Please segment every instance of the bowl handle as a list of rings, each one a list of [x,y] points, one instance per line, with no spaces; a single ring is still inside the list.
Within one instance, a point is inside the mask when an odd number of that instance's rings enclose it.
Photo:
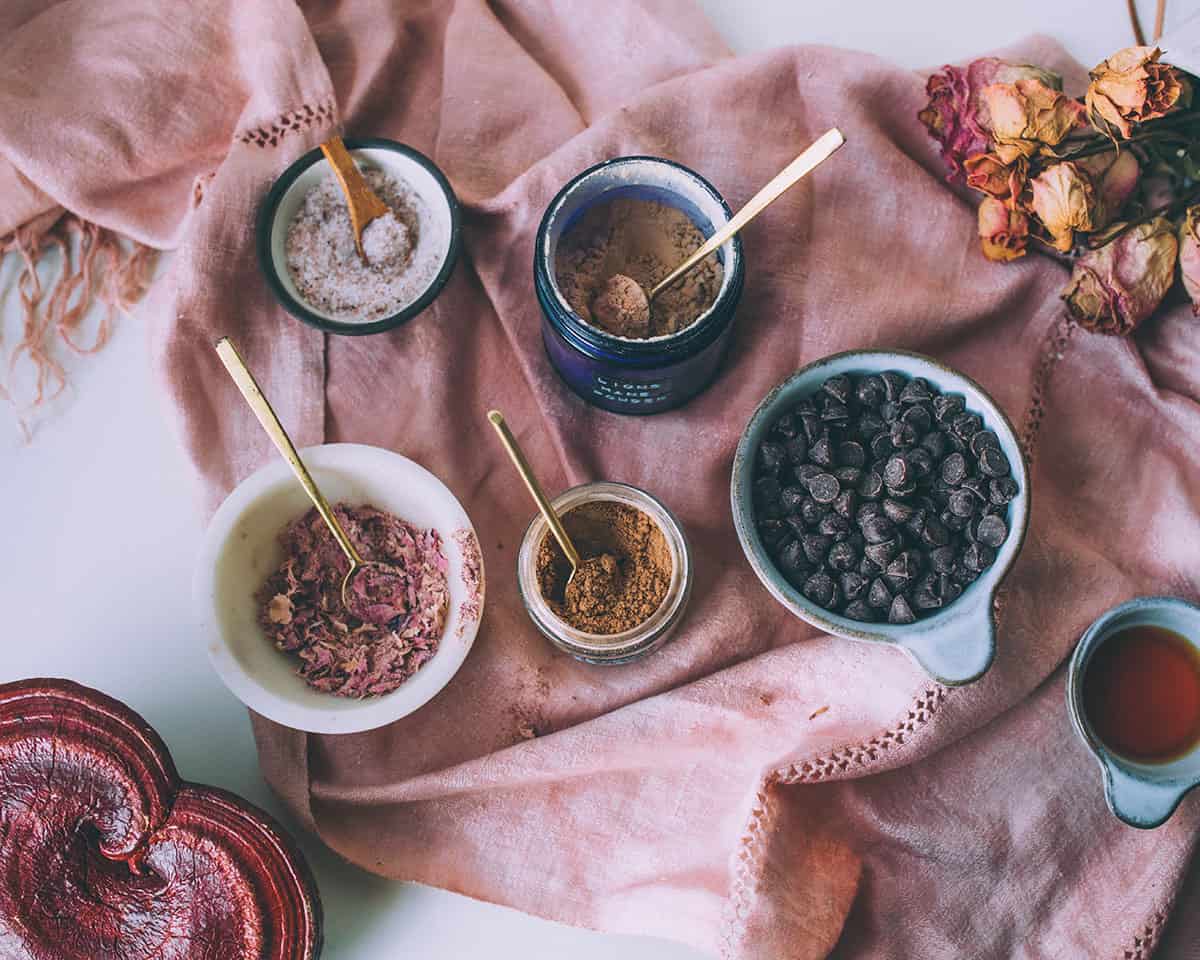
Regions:
[[[992,595],[989,591],[952,619],[923,625],[920,620],[911,628],[912,634],[899,642],[931,677],[947,686],[963,685],[978,679],[987,671],[994,659],[996,650],[995,626],[992,615]]]
[[[1137,778],[1108,758],[1100,760],[1104,775],[1104,789],[1106,802],[1114,815],[1128,825],[1142,829],[1151,829],[1162,825],[1171,815],[1190,788],[1188,785],[1157,783]]]

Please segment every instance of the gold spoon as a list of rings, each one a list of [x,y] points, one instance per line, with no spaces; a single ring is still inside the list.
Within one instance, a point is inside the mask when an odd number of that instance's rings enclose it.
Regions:
[[[567,582],[571,582],[579,568],[581,563],[580,555],[563,526],[559,517],[538,482],[518,443],[509,428],[502,414],[497,410],[490,410],[487,416],[497,433],[509,456],[571,565],[571,573]]]
[[[320,145],[320,149],[335,172],[346,200],[354,234],[357,252],[365,262],[366,258],[362,244],[362,233],[371,221],[390,212],[389,208],[373,191],[354,162],[341,137],[336,134]]]
[[[287,462],[349,561],[351,566],[342,581],[341,594],[343,603],[348,611],[363,620],[377,624],[387,623],[396,616],[407,612],[407,608],[369,597],[370,591],[403,598],[407,581],[396,567],[382,562],[364,560],[336,518],[332,509],[307,470],[290,438],[261,389],[231,340],[224,337],[216,342],[216,351],[239,390],[279,452]],[[351,585],[360,580],[361,594],[351,591]]]
[[[846,142],[840,130],[832,128],[814,142],[753,196],[732,218],[692,254],[647,293],[635,280],[619,273],[609,276],[593,301],[592,312],[601,316],[620,316],[623,324],[632,329],[649,329],[651,305],[656,297],[689,272],[738,233],[752,220],[791,187],[827,159]]]

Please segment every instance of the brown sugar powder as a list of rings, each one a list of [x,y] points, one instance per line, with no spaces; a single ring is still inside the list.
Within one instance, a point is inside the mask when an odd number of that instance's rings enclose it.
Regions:
[[[647,514],[629,505],[612,501],[594,501],[574,508],[562,517],[564,526],[585,561],[568,587],[571,567],[557,542],[548,532],[539,546],[535,566],[539,590],[554,613],[571,626],[583,632],[608,635],[624,632],[648,620],[663,603],[673,574],[673,561],[667,540],[659,526]]]
[[[724,279],[723,267],[715,253],[655,298],[648,326],[635,328],[624,323],[624,312],[596,308],[598,296],[613,275],[628,276],[647,292],[704,243],[706,237],[684,211],[661,202],[631,197],[619,197],[590,207],[560,240],[555,257],[556,283],[573,311],[590,325],[619,336],[640,339],[672,334],[691,326],[714,302]]]

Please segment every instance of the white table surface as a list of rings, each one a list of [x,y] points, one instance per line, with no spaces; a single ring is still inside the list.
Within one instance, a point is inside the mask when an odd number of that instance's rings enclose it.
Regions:
[[[129,703],[160,731],[184,777],[232,789],[278,815],[279,808],[259,774],[246,712],[211,672],[192,615],[189,580],[201,532],[189,472],[160,414],[143,332],[126,318],[103,353],[86,361],[68,358],[73,387],[26,446],[0,418],[0,474],[5,500],[0,607],[12,618],[0,645],[0,681],[40,675],[65,676],[97,687]],[[914,68],[957,60],[1007,44],[1035,30],[1056,37],[1089,66],[1132,40],[1121,0],[1085,0],[1056,4],[1038,0],[1008,0],[1001,16],[994,6],[951,0],[701,0],[701,4],[738,52],[785,43],[816,42],[870,50]],[[412,954],[431,960],[462,957],[482,947],[493,960],[608,959],[618,950],[626,960],[682,960],[701,956],[691,949],[656,939],[608,936],[566,927],[434,889],[382,880],[346,865],[309,837],[300,838],[321,887],[327,923],[326,960],[379,960]],[[6,356],[14,340],[15,296],[0,306]],[[1175,1],[1167,27],[1194,9],[1194,4]],[[1152,2],[1142,0],[1144,21],[1152,18]],[[11,281],[12,263],[0,272],[0,281]]]

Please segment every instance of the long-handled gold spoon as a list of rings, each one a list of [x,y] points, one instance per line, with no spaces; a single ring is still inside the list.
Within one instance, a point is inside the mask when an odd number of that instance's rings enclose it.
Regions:
[[[520,447],[510,430],[502,414],[497,410],[490,410],[487,416],[498,435],[504,447],[571,566],[571,572],[568,583],[573,579],[581,564],[580,555],[549,500],[542,489]]]
[[[355,239],[356,248],[361,259],[366,259],[362,243],[362,233],[371,221],[390,212],[387,206],[370,187],[354,162],[341,137],[336,134],[320,145],[320,149],[334,170],[346,199]]]
[[[407,579],[395,566],[377,561],[364,560],[337,519],[332,509],[306,468],[290,438],[261,389],[232,342],[226,337],[216,342],[216,352],[263,428],[292,470],[349,561],[351,565],[342,582],[341,592],[343,604],[350,613],[367,622],[384,624],[407,612],[406,590]]]
[[[631,329],[649,329],[651,305],[656,297],[685,275],[739,232],[752,220],[791,187],[823,162],[845,143],[844,135],[836,128],[832,128],[814,142],[753,196],[733,217],[701,246],[648,292],[628,276],[618,273],[608,277],[592,303],[592,313],[598,316],[621,316],[623,326]]]

